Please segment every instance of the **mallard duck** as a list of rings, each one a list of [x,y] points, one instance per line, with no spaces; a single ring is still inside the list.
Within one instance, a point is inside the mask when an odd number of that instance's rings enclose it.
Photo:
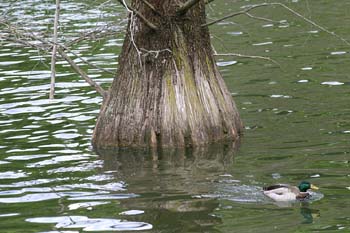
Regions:
[[[273,185],[266,187],[263,188],[263,193],[267,196],[275,201],[289,201],[302,200],[308,198],[310,195],[307,191],[311,189],[315,190],[319,189],[318,187],[306,181],[302,181],[298,186],[292,186],[284,184],[279,184]]]

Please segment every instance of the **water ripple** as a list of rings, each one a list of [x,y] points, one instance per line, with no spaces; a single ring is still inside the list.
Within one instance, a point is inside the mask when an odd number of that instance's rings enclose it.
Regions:
[[[35,193],[33,194],[28,194],[18,197],[0,198],[0,203],[19,203],[36,202],[43,201],[47,200],[58,199],[61,197],[59,194],[55,193]]]
[[[72,155],[56,156],[51,159],[41,161],[33,163],[29,163],[25,166],[29,168],[40,167],[57,164],[69,161],[85,160],[91,157],[96,157],[93,155],[87,154],[83,154],[79,155],[75,154],[74,156]]]
[[[233,65],[237,63],[237,61],[221,61],[223,62],[218,62],[216,63],[217,65],[222,67],[227,66]]]
[[[335,81],[328,81],[320,83],[323,85],[335,86],[344,85],[344,83],[343,82]]]
[[[48,154],[37,154],[33,155],[26,155],[10,156],[5,159],[7,160],[24,161],[36,159],[43,158],[45,158],[53,156],[54,155]]]
[[[118,214],[121,215],[139,215],[144,213],[144,211],[142,210],[127,210],[129,211],[124,211]]]
[[[3,114],[7,114],[12,115],[19,114],[32,113],[45,112],[45,108],[41,107],[24,107],[20,108],[14,108],[3,111],[2,112]]]
[[[64,173],[79,172],[83,172],[90,171],[103,166],[103,161],[99,160],[95,161],[84,163],[74,166],[70,167],[61,167],[47,170],[48,175],[49,174]]]
[[[24,196],[14,197],[0,198],[0,203],[23,203],[38,202],[50,200],[57,199],[64,197],[66,197],[77,198],[79,201],[79,198],[83,198],[86,196],[90,196],[95,197],[96,192],[84,192],[74,191],[72,192],[49,192],[33,193],[22,195]],[[8,191],[13,194],[15,193],[17,194],[26,192],[24,191],[26,190],[15,191]],[[48,188],[48,190],[52,191],[56,191],[52,188]],[[101,194],[106,194],[102,190]],[[97,192],[97,195],[99,195],[99,192]],[[115,198],[110,198],[113,199],[117,199]],[[118,198],[121,199],[123,198]]]
[[[53,179],[39,179],[24,181],[17,182],[9,184],[0,184],[0,188],[15,188],[26,187],[30,187],[36,185],[46,184],[58,181],[62,181],[69,180],[69,178],[57,178]]]
[[[16,171],[18,172],[12,171],[9,171],[5,172],[0,172],[0,179],[16,179],[26,177],[31,173],[27,173],[22,171]]]
[[[0,66],[10,66],[11,65],[23,63],[25,61],[3,61],[5,62],[0,62]]]
[[[74,197],[67,199],[70,200],[114,200],[125,199],[138,197],[140,195],[132,194],[111,194],[109,195],[93,195],[78,197]]]
[[[113,183],[109,183],[104,185],[100,185],[91,183],[85,183],[73,184],[60,186],[57,188],[70,189],[89,189],[98,190],[117,191],[125,191],[125,183],[121,182],[117,182]]]
[[[85,180],[96,181],[103,181],[110,180],[114,178],[112,175],[103,174],[100,174],[91,176],[85,178]]]
[[[9,164],[11,162],[5,161],[0,160],[0,165],[3,164]]]
[[[21,215],[18,213],[10,213],[6,214],[0,214],[0,217],[11,217]]]
[[[107,204],[111,203],[110,202],[102,201],[93,201],[91,202],[82,202],[71,204],[68,206],[69,211],[70,210],[74,210],[84,208],[91,210],[93,208],[91,207]]]
[[[83,231],[128,231],[145,230],[149,230],[153,228],[152,225],[144,222],[134,222],[116,219],[94,218],[89,218],[85,216],[61,216],[57,217],[46,217],[30,218],[26,219],[27,222],[36,223],[56,223],[55,228],[62,228],[66,229],[77,228],[82,228]]]

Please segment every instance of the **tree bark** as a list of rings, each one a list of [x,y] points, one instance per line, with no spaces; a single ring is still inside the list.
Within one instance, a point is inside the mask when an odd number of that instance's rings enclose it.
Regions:
[[[121,54],[119,58],[119,71],[111,86],[109,94],[104,100],[93,135],[93,144],[96,148],[119,147],[180,147],[201,145],[226,139],[235,140],[242,130],[242,124],[237,109],[227,88],[217,68],[213,55],[208,27],[201,27],[205,22],[205,1],[200,1],[184,14],[179,15],[176,10],[186,1],[180,0],[151,0],[147,1],[155,8],[152,9],[140,0],[133,0],[131,6],[156,26],[157,30],[150,28],[136,15],[130,16],[129,23]]]

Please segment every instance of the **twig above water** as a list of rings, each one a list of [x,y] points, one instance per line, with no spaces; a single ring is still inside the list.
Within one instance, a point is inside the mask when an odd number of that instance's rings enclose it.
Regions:
[[[56,4],[55,15],[54,24],[53,43],[51,59],[51,72],[50,91],[49,98],[52,99],[54,99],[55,87],[55,82],[56,72],[55,68],[56,62],[57,42],[58,34],[58,26],[60,7],[60,0],[56,0]]]
[[[266,19],[264,18],[258,17],[248,14],[248,12],[254,9],[262,7],[271,6],[280,6],[292,13],[293,15],[297,16],[302,19],[308,23],[325,32],[339,39],[345,43],[345,44],[350,45],[350,42],[344,38],[320,25],[310,19],[307,18],[298,12],[289,7],[282,3],[278,3],[275,2],[271,3],[265,3],[261,4],[251,5],[245,8],[244,10],[232,13],[227,15],[223,17],[202,25],[202,27],[207,27],[227,19],[230,18],[241,15],[247,15],[248,17],[260,19]]]
[[[176,11],[177,15],[182,15],[187,13],[187,11],[188,11],[195,5],[201,1],[202,0],[189,0],[187,1],[181,5],[179,9]]]
[[[108,93],[98,84],[87,75],[72,59],[64,52],[62,48],[58,48],[58,52],[61,56],[62,58],[66,60],[77,73],[91,86],[95,88],[96,91],[104,97],[106,97]]]
[[[118,2],[124,6],[128,11],[131,11],[143,21],[146,26],[147,26],[153,30],[158,30],[158,27],[151,22],[142,14],[138,11],[127,4],[122,0],[118,0]]]

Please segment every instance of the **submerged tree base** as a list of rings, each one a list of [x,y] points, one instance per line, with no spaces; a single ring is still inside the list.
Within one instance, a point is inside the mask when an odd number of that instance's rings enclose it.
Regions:
[[[148,169],[148,172],[154,172],[154,170],[149,168],[156,168],[164,171],[169,167],[180,168],[184,171],[179,173],[190,180],[194,180],[189,176],[197,174],[203,174],[202,170],[211,170],[210,174],[214,176],[214,173],[223,174],[229,171],[225,170],[232,167],[233,160],[235,155],[239,149],[240,145],[240,140],[233,141],[235,142],[217,143],[212,145],[192,148],[160,148],[156,149],[152,148],[125,148],[103,149],[96,149],[95,152],[104,162],[103,171],[109,171],[113,170],[118,171],[119,176],[125,179],[139,177],[144,177],[144,171]],[[186,185],[182,181],[181,185]],[[153,175],[149,174],[149,178]]]
[[[218,185],[226,185],[216,182],[224,174],[230,174],[233,167],[233,162],[235,153],[239,146],[239,140],[228,144],[218,143],[213,146],[194,148],[167,148],[156,150],[151,148],[133,149],[129,148],[109,150],[100,150],[96,151],[99,159],[103,161],[103,165],[99,169],[102,174],[106,174],[106,172],[115,171],[113,175],[127,184],[128,193],[141,194],[143,198],[133,198],[120,200],[120,206],[124,209],[129,209],[133,210],[137,209],[146,210],[147,214],[142,215],[142,221],[147,222],[166,222],[164,229],[172,229],[172,232],[193,232],[193,228],[194,224],[199,224],[205,226],[205,232],[208,232],[207,227],[219,218],[210,215],[219,204],[216,198],[208,198],[199,195],[217,192]],[[183,223],[190,215],[192,216],[186,230]]]
[[[151,1],[163,17],[160,17],[140,1],[134,0],[132,7],[152,19],[158,30],[147,27],[138,17],[131,17],[119,62],[118,76],[114,80],[108,96],[104,101],[93,135],[93,144],[95,148],[126,147],[185,147],[202,145],[224,140],[237,140],[242,130],[242,125],[237,109],[227,88],[216,66],[211,46],[208,28],[202,26],[205,22],[205,3],[201,1],[185,15],[177,15],[175,9],[173,5],[182,3],[175,1]],[[173,7],[161,8],[167,4]]]

